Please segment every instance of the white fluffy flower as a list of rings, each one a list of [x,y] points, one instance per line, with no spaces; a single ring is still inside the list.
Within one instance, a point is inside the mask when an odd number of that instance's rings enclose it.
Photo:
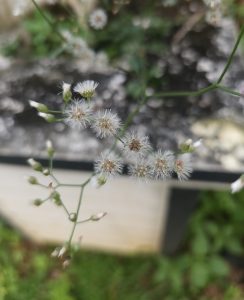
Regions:
[[[174,156],[172,152],[171,151],[167,151],[163,152],[160,150],[159,150],[151,156],[150,163],[152,169],[152,173],[155,178],[158,179],[165,179],[171,177],[172,171],[173,173],[174,163]]]
[[[66,116],[65,122],[69,125],[74,128],[84,128],[90,123],[92,110],[90,105],[82,101],[75,100],[65,109],[64,113]]]
[[[149,161],[144,159],[137,159],[135,163],[134,163],[130,166],[129,167],[129,174],[134,177],[138,179],[141,179],[146,180],[150,178],[151,178],[151,169],[149,163]]]
[[[205,4],[211,8],[215,8],[217,6],[221,5],[222,0],[204,0]]]
[[[92,80],[87,80],[77,84],[74,88],[74,91],[81,95],[83,97],[87,99],[89,99],[93,96],[98,85],[98,83]]]
[[[177,175],[179,180],[187,180],[192,172],[193,170],[191,161],[190,156],[189,154],[182,154],[177,157],[174,163],[174,171],[175,171]]]
[[[244,175],[241,176],[241,177],[231,184],[231,192],[234,193],[239,192],[244,186]]]
[[[99,30],[103,29],[107,23],[107,16],[106,12],[102,9],[96,9],[90,14],[89,18],[89,22],[90,26],[94,29]]]
[[[103,176],[108,177],[113,176],[122,172],[122,166],[123,168],[122,161],[117,155],[112,152],[104,151],[100,156],[95,162],[94,168],[95,166],[95,172]]]
[[[119,128],[121,123],[116,113],[112,113],[111,110],[110,110],[106,109],[108,110],[98,111],[96,114],[94,118],[94,120],[92,124],[92,127],[98,137],[104,138],[115,134]]]
[[[127,133],[124,139],[124,149],[126,153],[129,157],[142,156],[146,155],[151,149],[151,148],[148,137],[147,136],[143,136],[138,133],[134,132],[130,132],[128,133]]]

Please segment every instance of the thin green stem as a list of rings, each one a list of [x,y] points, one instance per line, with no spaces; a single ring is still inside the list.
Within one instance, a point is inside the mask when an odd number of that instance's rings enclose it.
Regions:
[[[77,207],[76,212],[76,216],[78,217],[82,201],[84,188],[82,185],[79,198]],[[72,246],[71,245],[71,244],[74,234],[78,221],[76,219],[73,224],[72,230],[70,236],[70,237],[68,241],[68,247]]]
[[[69,217],[70,217],[70,213],[66,206],[65,205],[61,199],[61,204],[64,210],[68,216]]]
[[[228,58],[226,65],[225,65],[224,69],[221,74],[217,81],[217,84],[219,84],[222,80],[230,66],[232,62],[234,56],[236,52],[241,40],[244,33],[244,25],[242,25],[241,30],[238,37],[236,42],[230,55]]]
[[[80,224],[85,223],[91,221],[91,218],[88,218],[81,221],[79,221],[78,220],[77,225]]]
[[[194,91],[184,91],[168,92],[164,92],[148,96],[146,97],[148,98],[171,97],[178,97],[195,96],[199,96],[213,90],[217,89],[218,86],[216,84],[212,84],[204,88]]]
[[[63,187],[61,186],[66,187],[74,187],[81,188],[82,186],[82,184],[70,184],[66,183],[68,184],[64,183],[60,183],[56,186],[59,187]]]
[[[60,33],[57,29],[55,24],[47,17],[41,8],[37,3],[35,0],[31,0],[33,4],[37,10],[43,18],[51,28],[56,35],[64,42],[66,43],[66,40]]]
[[[218,89],[219,89],[229,94],[233,94],[232,95],[244,98],[244,94],[240,93],[225,86],[219,85],[217,85]]]

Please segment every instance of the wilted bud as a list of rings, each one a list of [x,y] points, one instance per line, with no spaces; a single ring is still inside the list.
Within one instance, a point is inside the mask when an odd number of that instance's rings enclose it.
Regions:
[[[38,112],[47,113],[49,110],[47,106],[41,103],[35,101],[29,100],[29,102],[30,106],[36,108]]]
[[[28,164],[32,167],[33,170],[41,172],[43,171],[43,168],[41,164],[33,159],[34,158],[31,158],[27,160]]]
[[[29,178],[28,176],[28,181],[29,183],[34,185],[37,184],[38,184],[38,180],[35,178],[37,177],[31,176]]]
[[[76,213],[72,213],[69,215],[69,219],[71,222],[75,222],[77,219],[77,214]]]
[[[46,147],[48,155],[50,158],[53,157],[53,156],[55,152],[51,141],[49,140],[47,140],[46,143]]]
[[[62,91],[63,89],[62,93],[64,102],[67,103],[71,100],[72,96],[71,88],[71,84],[70,84],[63,82],[62,87]]]
[[[39,206],[44,202],[40,199],[35,199],[33,202],[33,203],[35,206]]]
[[[61,206],[62,204],[61,198],[59,193],[56,191],[55,190],[52,194],[52,198],[54,201],[54,202],[57,206]]]
[[[54,115],[46,113],[40,112],[39,111],[38,115],[43,118],[48,122],[51,123],[56,121],[56,119]]]
[[[51,174],[50,173],[49,169],[45,169],[42,171],[43,175],[47,176]]]
[[[100,212],[100,213],[93,215],[90,217],[90,220],[94,221],[98,221],[107,215],[107,213],[105,212]]]

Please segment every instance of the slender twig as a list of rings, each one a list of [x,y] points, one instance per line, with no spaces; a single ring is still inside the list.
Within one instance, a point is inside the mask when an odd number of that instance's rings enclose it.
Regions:
[[[82,201],[83,195],[84,187],[81,187],[80,195],[79,198],[77,207],[76,212],[76,217],[78,217]],[[70,236],[70,237],[68,241],[68,247],[72,246],[71,245],[75,230],[76,226],[78,222],[76,219],[73,224],[72,230]]]
[[[236,52],[241,40],[244,33],[244,25],[242,25],[241,30],[238,37],[236,42],[231,53],[223,70],[218,80],[217,79],[217,84],[219,84],[222,80],[226,73],[229,68],[229,67],[231,64],[234,56]]]
[[[219,89],[229,94],[233,94],[232,95],[244,98],[244,94],[240,93],[225,86],[219,85],[217,85],[218,89]]]

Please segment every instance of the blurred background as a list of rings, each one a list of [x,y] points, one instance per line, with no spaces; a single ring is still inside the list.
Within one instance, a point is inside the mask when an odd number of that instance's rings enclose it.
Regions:
[[[26,159],[32,156],[46,165],[45,141],[51,138],[56,150],[54,165],[61,179],[77,183],[91,173],[94,159],[110,143],[98,141],[91,132],[71,129],[62,123],[47,124],[29,104],[29,99],[49,105],[54,111],[62,106],[61,87],[63,81],[73,85],[82,80],[91,79],[99,82],[94,104],[98,108],[113,108],[123,120],[136,108],[144,93],[148,96],[167,91],[195,91],[212,83],[219,77],[233,48],[244,19],[244,0],[144,0],[35,0],[1,0],[0,21],[0,226],[0,300],[115,300],[119,299],[138,300],[244,300],[244,193],[230,194],[230,184],[244,172],[244,99],[216,90],[199,96],[171,97],[151,97],[132,120],[131,127],[149,136],[153,147],[176,151],[178,144],[190,138],[194,140],[203,139],[203,145],[193,155],[194,172],[189,182],[179,182],[173,179],[166,182],[150,182],[141,186],[124,175],[97,191],[89,187],[82,211],[82,218],[104,210],[109,213],[102,221],[80,226],[76,234],[76,241],[82,236],[81,249],[76,252],[70,266],[64,270],[58,261],[50,257],[54,248],[64,242],[69,234],[70,224],[55,203],[48,203],[38,208],[32,205],[34,198],[44,197],[43,191],[26,183],[25,177],[33,174],[26,164]],[[224,77],[223,84],[240,93],[244,93],[244,39],[242,39],[228,72]],[[75,191],[64,190],[64,199],[71,210],[75,202]]]

